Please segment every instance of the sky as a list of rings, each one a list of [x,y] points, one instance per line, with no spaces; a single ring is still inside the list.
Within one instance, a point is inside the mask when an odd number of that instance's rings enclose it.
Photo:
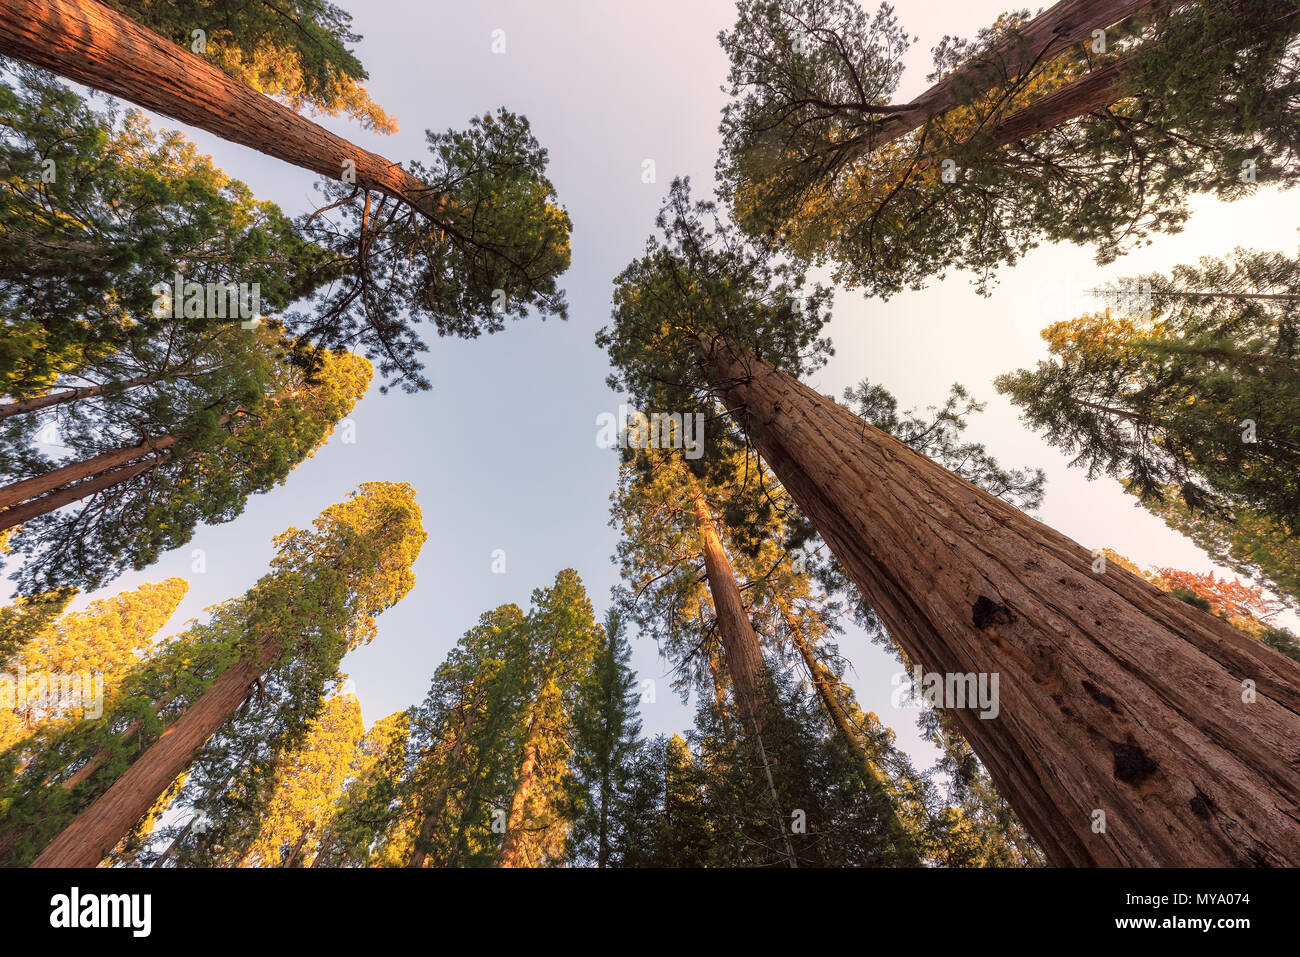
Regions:
[[[574,222],[572,267],[563,280],[570,304],[569,321],[524,319],[497,335],[470,341],[431,338],[425,359],[433,390],[413,395],[371,392],[351,415],[352,426],[292,473],[285,485],[251,500],[236,522],[199,530],[190,544],[78,603],[179,574],[192,586],[166,633],[173,633],[212,604],[243,593],[269,567],[272,537],[292,525],[302,527],[365,480],[406,481],[416,488],[428,535],[412,593],[380,619],[377,639],[343,661],[369,723],[422,699],[437,665],[480,614],[506,602],[526,607],[530,594],[568,566],[578,570],[601,617],[617,579],[608,510],[618,453],[597,447],[598,417],[625,401],[604,385],[610,366],[592,338],[609,319],[612,279],[641,251],[672,177],[689,174],[697,197],[711,192],[727,64],[715,38],[734,18],[731,0],[474,0],[337,0],[354,15],[358,57],[370,73],[367,90],[400,124],[395,136],[370,135],[345,118],[317,118],[322,125],[396,162],[426,158],[425,129],[463,128],[471,117],[503,106],[526,115],[550,158],[549,175]],[[892,390],[903,408],[939,403],[958,381],[989,405],[967,432],[1007,466],[1040,466],[1048,473],[1047,495],[1037,517],[1089,548],[1111,547],[1141,565],[1224,571],[1106,479],[1092,482],[1019,422],[1016,409],[992,390],[993,378],[1046,357],[1040,329],[1098,307],[1085,291],[1113,280],[1247,247],[1295,252],[1300,195],[1268,191],[1231,205],[1198,199],[1188,228],[1102,269],[1087,247],[1041,248],[1003,272],[993,296],[981,299],[963,273],[883,302],[841,289],[828,330],[837,354],[808,384],[830,395],[867,378]],[[971,36],[1006,9],[1006,0],[900,0],[894,7],[915,38],[899,96],[905,100],[928,86],[931,48],[945,35]],[[181,129],[223,169],[293,216],[316,208],[315,175],[162,117],[158,124]],[[897,732],[897,743],[924,769],[937,754],[915,731],[916,712],[892,707],[896,661],[851,628],[840,642],[860,701]],[[652,642],[632,635],[634,668],[657,686],[641,712],[646,733],[685,731],[694,711],[678,702]],[[493,53],[494,31],[504,31],[505,53]],[[654,163],[655,182],[643,182],[647,159]],[[497,551],[504,552],[505,572],[493,571]]]

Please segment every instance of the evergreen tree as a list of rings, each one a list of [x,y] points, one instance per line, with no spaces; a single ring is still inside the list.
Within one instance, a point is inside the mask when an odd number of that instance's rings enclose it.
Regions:
[[[132,397],[123,398],[111,420],[97,415],[94,407],[74,407],[65,419],[63,440],[71,450],[69,461],[0,487],[0,526],[23,526],[11,539],[13,552],[26,558],[17,578],[24,594],[72,583],[97,587],[127,568],[145,568],[163,551],[188,543],[198,524],[230,521],[241,513],[248,495],[269,491],[327,440],[336,424],[366,392],[372,371],[368,361],[349,354],[331,355],[314,377],[284,361],[279,332],[268,327],[241,332],[246,339],[228,344],[248,360],[223,366],[211,375],[153,393],[138,407]]]
[[[804,353],[825,321],[819,296],[799,310],[764,251],[747,248],[720,222],[710,229],[711,206],[691,204],[687,185],[678,181],[659,220],[666,240],[656,242],[617,279],[613,327],[599,335],[619,373],[612,380],[643,407],[695,410],[721,402],[908,655],[938,674],[996,673],[1019,692],[1003,702],[998,720],[981,720],[956,708],[962,731],[1051,864],[1283,862],[1293,857],[1292,823],[1268,815],[1282,795],[1260,799],[1218,783],[1241,775],[1270,793],[1290,774],[1279,761],[1290,732],[1262,718],[1262,710],[1237,708],[1242,669],[1261,675],[1255,686],[1289,725],[1300,711],[1291,674],[1295,666],[1214,617],[1168,598],[1122,568],[1099,577],[1088,550],[908,448],[793,377],[818,357]],[[1078,796],[1098,789],[1115,810],[1107,835],[1096,834]],[[1181,814],[1172,795],[1194,786],[1214,802],[1218,817]],[[1098,745],[1096,727],[1108,727],[1115,748]],[[1131,771],[1125,757],[1116,776],[1116,757],[1146,755]]]
[[[319,716],[313,722],[302,745],[291,752],[283,753],[277,758],[271,795],[260,819],[260,826],[253,841],[244,848],[240,866],[305,867],[319,852],[322,837],[349,775],[354,755],[365,737],[360,704],[355,695],[339,694],[328,699]]]
[[[247,186],[221,172],[177,131],[155,131],[138,111],[122,111],[115,105],[100,109],[41,70],[9,62],[6,77],[0,80],[0,163],[6,186],[0,193],[0,394],[15,400],[35,399],[98,361],[157,340],[160,328],[193,330],[211,325],[204,308],[180,321],[154,313],[160,301],[156,287],[173,284],[177,272],[195,283],[256,283],[263,312],[272,315],[305,295],[329,274],[324,252],[298,236],[291,220],[272,204],[256,200]],[[3,407],[6,416],[31,407],[11,403]]]
[[[1043,331],[1052,359],[997,379],[997,387],[1023,408],[1025,420],[1087,469],[1090,478],[1104,473],[1129,480],[1128,489],[1144,500],[1160,500],[1172,485],[1193,510],[1250,508],[1293,534],[1300,530],[1300,330],[1296,320],[1300,300],[1248,298],[1250,292],[1266,292],[1282,281],[1294,282],[1297,264],[1277,256],[1239,251],[1232,265],[1207,258],[1199,268],[1181,267],[1171,276],[1151,280],[1151,311],[1112,315],[1110,311],[1056,324]],[[1221,280],[1227,284],[1213,296],[1187,296],[1187,286],[1213,291]],[[1123,286],[1141,290],[1132,279]]]
[[[325,693],[338,681],[337,666],[345,651],[369,641],[376,634],[376,616],[403,597],[414,584],[411,567],[425,538],[410,486],[392,483],[366,483],[349,499],[324,511],[309,530],[291,528],[276,539],[278,550],[270,571],[242,598],[217,607],[206,623],[196,624],[145,662],[131,677],[120,705],[89,733],[65,737],[58,749],[46,749],[18,780],[5,824],[22,829],[22,856],[41,850],[38,865],[94,865],[118,844],[181,772],[193,766],[185,804],[201,804],[205,795],[225,794],[222,784],[236,772],[246,775],[244,792],[261,801],[268,794],[277,755],[299,744]],[[224,827],[238,831],[248,820],[219,818],[211,829],[190,836],[212,848],[223,843]]]
[[[1168,526],[1186,536],[1216,561],[1245,576],[1260,582],[1300,611],[1300,539],[1285,533],[1274,521],[1249,508],[1237,508],[1228,516],[1202,510],[1192,510],[1182,498],[1176,487],[1166,487],[1159,498],[1150,498],[1140,504],[1164,520]],[[1130,483],[1122,478],[1121,482],[1128,490]]]
[[[188,582],[177,577],[93,602],[83,611],[66,613],[41,630],[16,653],[1,664],[0,671],[12,677],[22,676],[31,696],[20,704],[0,709],[0,750],[10,750],[11,757],[22,754],[18,743],[41,727],[42,737],[59,734],[58,729],[96,718],[95,711],[111,707],[127,674],[149,650],[154,636],[162,629],[188,591]]]
[[[354,867],[366,865],[389,825],[405,771],[412,714],[404,709],[377,721],[367,733],[353,757],[350,774],[343,791],[323,828],[319,851],[310,866]]]
[[[1004,16],[972,42],[946,40],[935,49],[935,87],[910,104],[890,104],[908,38],[887,4],[871,18],[847,0],[742,1],[735,28],[721,37],[732,64],[732,102],[724,116],[721,174],[739,224],[753,235],[779,239],[791,253],[809,261],[834,263],[836,279],[887,296],[957,267],[974,271],[983,291],[1000,265],[1011,265],[1042,240],[1097,243],[1104,263],[1153,232],[1176,232],[1187,219],[1187,197],[1208,190],[1227,200],[1249,193],[1261,182],[1294,180],[1298,12],[1288,0],[1253,5],[1245,17],[1234,0],[1173,5],[1137,3],[1062,4],[1032,21],[1022,14]]]
[[[612,856],[622,837],[616,832],[624,805],[628,802],[635,755],[641,746],[636,676],[629,666],[631,647],[625,636],[625,623],[617,608],[610,608],[605,617],[602,643],[597,653],[590,682],[583,690],[573,715],[574,741],[571,763],[574,802],[566,859],[579,864],[603,868],[611,866]]]

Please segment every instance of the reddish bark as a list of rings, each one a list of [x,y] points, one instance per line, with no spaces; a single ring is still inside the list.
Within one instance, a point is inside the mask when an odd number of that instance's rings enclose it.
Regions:
[[[953,709],[954,718],[1001,790],[1054,865],[1222,866],[1300,865],[1300,667],[1225,623],[1169,596],[1114,564],[1103,574],[1093,573],[1090,553],[1068,538],[938,466],[833,402],[756,358],[733,362],[719,350],[706,354],[707,370],[731,412],[910,658],[930,672],[999,674],[1000,714],[984,720],[972,709]],[[1106,812],[1106,832],[1093,833],[1097,810]]]
[[[34,861],[32,867],[95,867],[128,834],[133,826],[144,816],[176,777],[188,767],[197,751],[225,722],[251,692],[255,683],[278,654],[279,643],[271,640],[227,669],[108,789],[65,828]]]
[[[435,219],[442,211],[443,201],[425,184],[393,162],[357,146],[238,81],[207,61],[95,0],[0,0],[0,52],[215,134],[334,180],[342,180],[346,160],[354,163],[357,186],[389,194]]]

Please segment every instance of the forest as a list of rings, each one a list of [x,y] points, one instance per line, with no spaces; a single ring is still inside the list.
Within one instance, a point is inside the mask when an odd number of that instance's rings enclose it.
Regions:
[[[0,866],[20,868],[1280,868],[1300,863],[1300,246],[1204,250],[1156,271],[1124,265],[1186,237],[1211,211],[1225,223],[1300,182],[1300,3],[1295,0],[1073,0],[1000,14],[967,36],[942,35],[919,82],[914,33],[951,5],[935,0],[724,0],[721,32],[675,17],[726,64],[676,63],[685,91],[722,89],[704,138],[712,180],[663,149],[628,175],[659,211],[647,217],[572,170],[563,124],[498,105],[512,89],[531,106],[526,79],[453,83],[477,112],[451,116],[430,92],[421,155],[402,153],[397,116],[376,102],[409,69],[370,47],[383,15],[320,0],[0,0],[0,568]],[[1078,248],[1089,265],[1087,305],[1034,330],[1038,360],[912,403],[913,382],[882,379],[846,326],[929,288],[997,306],[1026,260]],[[1063,474],[1115,494],[1183,562],[1096,546],[1039,515]],[[455,364],[485,380],[513,342],[550,384],[523,407],[484,407],[449,386]],[[459,540],[460,514],[507,540],[491,497],[518,499],[540,522],[508,555]],[[532,37],[513,27],[436,40],[506,62]],[[522,432],[591,435],[596,459],[539,455]],[[629,223],[634,246],[584,225],[582,191]],[[544,521],[567,487],[597,533]],[[440,415],[471,418],[482,445],[443,441]],[[264,193],[217,164],[237,160],[284,187]],[[377,670],[425,690],[399,708],[402,691],[375,692]],[[581,259],[604,246],[622,265],[591,279]],[[637,127],[637,106],[571,121]],[[457,502],[438,476],[454,473],[485,492]],[[478,604],[467,617],[435,599],[459,591]],[[853,385],[824,394],[830,369],[851,369]],[[1015,415],[995,443],[984,428],[1005,407]],[[606,397],[591,409],[576,368]],[[503,476],[488,446],[515,457]]]

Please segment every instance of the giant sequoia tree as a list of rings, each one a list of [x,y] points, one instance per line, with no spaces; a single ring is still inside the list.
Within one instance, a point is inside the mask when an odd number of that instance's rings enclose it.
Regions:
[[[95,0],[7,1],[0,5],[0,52],[253,148],[343,184],[330,206],[349,206],[353,221],[339,230],[333,246],[351,260],[351,278],[332,301],[333,321],[312,327],[334,345],[364,339],[384,371],[399,371],[407,388],[426,386],[414,358],[418,345],[407,332],[405,309],[431,317],[440,333],[472,336],[500,329],[504,316],[524,314],[531,308],[543,315],[565,313],[557,279],[569,266],[569,217],[555,202],[554,189],[545,177],[546,158],[522,119],[505,112],[476,120],[467,132],[429,135],[433,163],[409,169],[358,147],[242,83],[214,65]],[[419,266],[412,270],[408,261],[418,254]]]
[[[353,497],[324,511],[309,529],[289,529],[276,539],[278,550],[270,571],[242,598],[219,607],[208,622],[196,625],[142,669],[132,692],[113,717],[72,742],[59,754],[48,753],[25,770],[9,813],[26,826],[22,845],[33,850],[48,842],[34,862],[36,866],[94,866],[124,838],[213,738],[219,747],[228,739],[250,740],[240,723],[245,703],[266,722],[254,740],[266,753],[243,756],[274,774],[274,756],[301,740],[346,651],[370,640],[376,632],[376,616],[406,595],[415,582],[411,567],[426,537],[410,486],[391,483],[365,483]],[[56,816],[41,810],[52,801],[60,808]],[[63,827],[50,842],[51,830]]]
[[[955,268],[973,270],[984,289],[997,266],[1013,263],[1042,240],[1097,243],[1106,262],[1152,231],[1176,231],[1186,219],[1188,195],[1210,191],[1226,199],[1242,195],[1262,182],[1294,179],[1299,13],[1289,0],[1262,3],[1216,0],[1185,4],[1063,2],[1033,20],[1004,16],[972,43],[947,40],[936,49],[935,86],[912,103],[891,104],[908,38],[888,5],[870,18],[850,0],[740,2],[736,27],[721,38],[731,61],[731,102],[723,118],[722,178],[739,224],[754,235],[779,239],[794,255],[835,265],[837,278],[887,296]]]
[[[798,381],[823,318],[818,297],[798,310],[762,251],[747,250],[723,225],[707,226],[711,208],[691,205],[686,184],[677,183],[659,222],[666,233],[618,278],[613,328],[602,333],[623,385],[639,403],[649,395],[687,410],[720,399],[912,661],[937,674],[1000,674],[1001,714],[986,721],[967,708],[952,711],[964,735],[1052,864],[1294,864],[1300,821],[1283,809],[1297,806],[1300,781],[1283,756],[1300,726],[1296,665],[1215,618],[1170,597],[1121,568],[1095,574],[1087,550],[915,452]],[[1093,831],[1094,810],[1106,811],[1107,831]]]

